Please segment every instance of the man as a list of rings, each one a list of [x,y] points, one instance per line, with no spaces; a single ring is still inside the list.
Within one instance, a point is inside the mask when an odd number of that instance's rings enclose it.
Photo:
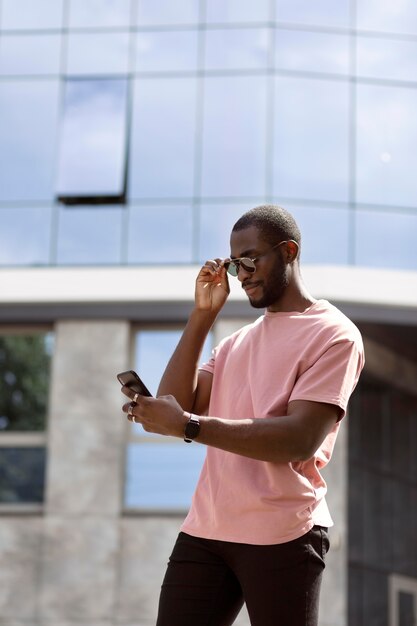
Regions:
[[[123,391],[132,401],[122,408],[148,431],[192,440],[208,445],[206,458],[189,513],[174,548],[162,588],[157,626],[227,626],[233,623],[245,601],[252,626],[317,626],[320,582],[328,547],[327,528],[332,522],[325,501],[326,486],[319,471],[329,461],[342,417],[363,365],[363,348],[359,331],[343,314],[326,301],[313,299],[303,284],[299,269],[300,232],[291,214],[277,206],[261,206],[247,212],[236,222],[231,235],[231,258],[206,261],[196,280],[195,305],[183,334],[161,380],[158,398],[139,398],[124,386]],[[229,293],[228,273],[237,276],[253,307],[267,309],[262,317],[222,341],[214,351],[211,361],[199,369],[198,364],[204,342]]]

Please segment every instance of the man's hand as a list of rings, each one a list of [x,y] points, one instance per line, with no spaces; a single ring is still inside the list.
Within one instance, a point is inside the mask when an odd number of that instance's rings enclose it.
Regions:
[[[209,312],[216,314],[221,310],[225,303],[230,292],[229,283],[223,259],[207,260],[205,264],[201,269],[197,277],[195,293],[195,301],[196,309]]]
[[[124,386],[121,391],[132,400],[123,405],[122,409],[128,416],[128,420],[142,425],[145,431],[157,434],[178,437],[183,437],[185,428],[188,418],[181,407],[172,395],[160,396],[157,398],[141,396],[136,396],[136,402],[132,401],[135,396],[135,392],[128,387]]]

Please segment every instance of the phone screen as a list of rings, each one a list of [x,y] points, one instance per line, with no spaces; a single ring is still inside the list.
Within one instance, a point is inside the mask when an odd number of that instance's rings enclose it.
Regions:
[[[118,373],[117,377],[119,381],[123,386],[127,386],[134,391],[142,395],[146,396],[151,397],[152,395],[145,385],[136,372],[132,370],[127,370],[129,371]]]

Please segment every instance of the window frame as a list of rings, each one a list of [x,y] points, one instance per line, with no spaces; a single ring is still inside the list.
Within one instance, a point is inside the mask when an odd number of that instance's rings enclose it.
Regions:
[[[388,604],[389,608],[389,626],[400,626],[399,617],[399,594],[402,592],[409,594],[413,597],[414,603],[414,613],[417,617],[417,578],[414,578],[393,573],[389,577],[388,583],[389,589],[389,600]]]
[[[46,455],[48,451],[47,446],[48,436],[47,438],[49,419],[49,406],[50,390],[49,388],[48,399],[48,404],[45,419],[45,427],[44,431],[4,431],[0,430],[0,453],[3,448],[26,448],[41,447],[45,449]],[[24,326],[0,325],[0,337],[22,335],[22,336],[53,333],[53,325],[30,325]],[[0,502],[0,519],[3,514],[34,514],[43,512],[46,503],[45,498],[42,503],[29,503],[25,502],[19,503],[6,503]],[[47,486],[46,476],[45,474],[44,492],[45,494]],[[50,372],[52,375],[53,354],[52,352],[51,361],[51,368]]]
[[[163,506],[129,506],[126,502],[126,487],[128,475],[128,469],[127,465],[129,445],[134,444],[138,445],[157,444],[162,446],[169,445],[175,445],[179,447],[185,445],[182,439],[175,437],[169,437],[145,432],[143,433],[135,431],[130,421],[126,419],[125,430],[125,440],[123,456],[123,477],[122,500],[122,513],[126,516],[136,516],[145,517],[158,515],[164,517],[184,517],[190,506],[179,506],[175,507]],[[128,354],[130,367],[134,368],[136,356],[135,351],[135,344],[138,333],[145,331],[183,331],[185,326],[186,320],[174,322],[166,321],[135,324],[131,326],[130,345]],[[215,336],[212,329],[207,339],[211,338],[213,348]],[[145,385],[147,384],[146,373],[143,376]],[[203,444],[193,444],[201,446]],[[142,372],[138,373],[142,376]]]

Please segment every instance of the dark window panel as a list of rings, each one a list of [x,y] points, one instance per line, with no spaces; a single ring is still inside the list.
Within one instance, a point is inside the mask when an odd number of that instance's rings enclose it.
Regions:
[[[47,410],[50,370],[52,335],[35,334],[30,336],[22,335],[10,335],[0,337],[0,431],[41,431],[45,429]]]
[[[18,447],[14,448],[4,448],[0,449],[0,502],[6,504],[29,503],[41,503],[43,500],[45,477],[46,453],[45,448],[37,447]]]

